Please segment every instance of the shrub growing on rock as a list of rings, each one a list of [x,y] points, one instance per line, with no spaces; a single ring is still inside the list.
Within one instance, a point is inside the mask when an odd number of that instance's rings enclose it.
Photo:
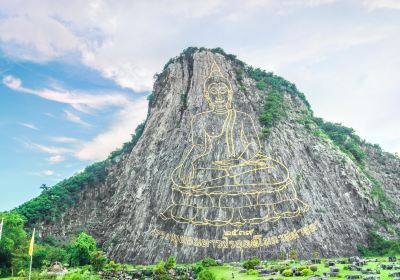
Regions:
[[[289,252],[289,258],[293,260],[295,260],[298,256],[298,254],[296,250],[295,249],[291,249]]]
[[[195,264],[192,267],[193,271],[196,276],[202,271],[204,270],[204,268],[201,263],[202,262],[199,262]]]
[[[171,275],[167,274],[162,274],[157,278],[160,280],[172,280],[173,279]]]
[[[259,273],[259,271],[254,269],[250,269],[245,273],[248,275],[258,275]]]
[[[242,266],[244,267],[242,268],[248,269],[246,270],[253,269],[260,264],[260,260],[256,257],[253,257],[253,258],[244,262]]]
[[[113,261],[110,261],[105,267],[106,270],[117,271],[121,269],[121,264],[119,264]]]
[[[309,267],[305,265],[301,265],[303,266],[299,266],[299,267],[295,269],[301,271],[305,269],[308,269]]]
[[[203,270],[198,274],[197,279],[200,280],[216,280],[215,276],[208,270]]]
[[[176,266],[176,260],[174,256],[169,256],[165,264],[165,269],[169,270],[175,268]]]
[[[202,259],[201,262],[202,266],[205,267],[217,266],[218,265],[216,260],[212,258],[207,257],[207,258]]]
[[[156,265],[154,268],[154,273],[158,275],[166,274],[167,273],[166,268],[165,262],[162,260],[160,260]]]
[[[311,269],[307,268],[301,270],[301,275],[303,276],[307,276],[311,274],[312,274],[312,273]]]
[[[293,274],[291,270],[289,269],[287,269],[283,271],[282,274],[283,276],[287,277],[291,277]]]

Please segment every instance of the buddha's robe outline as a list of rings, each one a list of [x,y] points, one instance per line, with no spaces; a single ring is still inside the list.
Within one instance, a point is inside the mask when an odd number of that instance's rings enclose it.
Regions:
[[[286,166],[278,161],[261,154],[261,147],[252,118],[243,112],[230,109],[220,114],[210,111],[199,113],[192,118],[191,129],[192,145],[182,161],[174,170],[171,176],[172,186],[172,204],[160,215],[165,219],[171,218],[178,222],[202,225],[212,225],[216,226],[229,225],[240,226],[246,224],[257,224],[297,216],[307,211],[309,206],[297,198],[296,192],[293,186]]]

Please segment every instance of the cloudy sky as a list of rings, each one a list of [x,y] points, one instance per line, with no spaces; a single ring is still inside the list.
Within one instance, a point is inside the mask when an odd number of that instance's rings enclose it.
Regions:
[[[88,164],[106,158],[109,153],[128,141],[136,126],[144,119],[147,108],[146,97],[152,89],[153,75],[161,70],[166,61],[189,46],[221,47],[251,65],[272,71],[295,83],[307,96],[317,116],[353,127],[361,137],[373,143],[378,143],[386,150],[392,152],[400,151],[399,107],[400,69],[400,0],[268,0],[226,1],[214,0],[192,1],[185,0],[155,1],[122,0],[118,1],[52,1],[0,0],[0,211],[10,209],[39,194],[41,183],[50,185],[81,170]]]

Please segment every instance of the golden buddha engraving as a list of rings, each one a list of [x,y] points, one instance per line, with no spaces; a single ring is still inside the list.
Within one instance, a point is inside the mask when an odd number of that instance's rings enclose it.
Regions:
[[[204,96],[209,106],[209,110],[195,115],[191,121],[191,145],[178,166],[174,170],[171,175],[172,187],[172,204],[160,215],[164,219],[172,219],[180,223],[187,223],[198,225],[222,226],[227,225],[237,226],[257,224],[298,216],[308,211],[309,206],[298,198],[289,175],[287,167],[280,162],[262,154],[261,146],[253,119],[247,113],[235,110],[232,105],[233,93],[231,84],[222,74],[215,61],[210,72],[204,83]]]

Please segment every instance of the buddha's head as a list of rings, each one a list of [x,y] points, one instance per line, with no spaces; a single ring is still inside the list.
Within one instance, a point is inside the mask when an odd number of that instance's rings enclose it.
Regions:
[[[233,93],[231,85],[229,81],[223,76],[215,62],[214,62],[209,75],[205,81],[204,86],[204,96],[208,103],[211,109],[217,111],[224,111],[232,108],[232,101]]]

